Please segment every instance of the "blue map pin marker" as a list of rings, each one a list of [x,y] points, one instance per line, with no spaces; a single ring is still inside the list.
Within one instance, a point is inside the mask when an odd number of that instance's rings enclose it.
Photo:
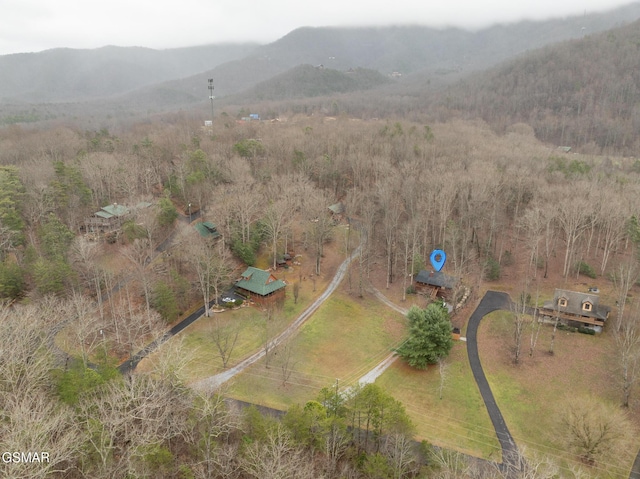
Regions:
[[[435,271],[440,272],[444,265],[446,260],[446,254],[443,250],[439,249],[435,249],[430,256],[430,260],[433,267]]]

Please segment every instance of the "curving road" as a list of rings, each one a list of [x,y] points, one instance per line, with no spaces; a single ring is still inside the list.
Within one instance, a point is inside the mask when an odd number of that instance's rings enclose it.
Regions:
[[[496,310],[510,309],[511,301],[507,293],[489,291],[485,295],[478,306],[469,319],[467,329],[467,349],[469,360],[473,374],[493,425],[502,450],[503,468],[513,468],[520,469],[520,455],[514,440],[509,431],[491,390],[483,370],[478,351],[477,342],[477,332],[481,319],[486,315]],[[385,359],[368,373],[361,378],[359,382],[370,382],[382,373],[397,358],[392,355]],[[374,287],[372,291],[377,298],[391,308],[403,314],[407,313],[406,309],[400,307],[392,302]]]
[[[285,341],[299,329],[304,323],[335,290],[343,279],[352,260],[360,254],[361,246],[359,246],[339,267],[336,274],[327,288],[298,318],[279,335],[272,342],[274,348]],[[235,366],[230,368],[223,372],[204,379],[192,385],[196,388],[210,390],[216,389],[221,385],[243,371],[250,366],[262,358],[265,354],[265,350],[262,349],[242,361]]]

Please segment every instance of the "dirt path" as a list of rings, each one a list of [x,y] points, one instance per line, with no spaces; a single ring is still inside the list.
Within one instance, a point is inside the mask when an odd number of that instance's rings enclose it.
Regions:
[[[343,279],[352,260],[360,254],[361,246],[359,246],[339,267],[334,277],[324,292],[289,326],[279,335],[272,342],[273,347],[280,345],[296,332],[306,321],[335,290]],[[199,389],[210,390],[214,390],[262,358],[265,354],[264,348],[248,357],[235,366],[223,372],[196,382],[192,386]]]
[[[392,353],[359,379],[358,382],[361,385],[372,383],[388,369],[399,357],[394,353]],[[379,300],[385,304],[390,308],[398,312],[403,315],[406,315],[408,310],[400,307],[392,302],[378,290],[372,286],[367,290],[370,292]]]

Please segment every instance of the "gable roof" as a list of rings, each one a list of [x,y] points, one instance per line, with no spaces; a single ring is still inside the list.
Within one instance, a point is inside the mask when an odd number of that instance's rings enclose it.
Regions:
[[[205,238],[216,238],[221,236],[217,229],[216,225],[211,222],[207,221],[205,222],[199,222],[193,225],[194,227],[201,236]]]
[[[458,278],[448,275],[442,272],[432,272],[425,270],[421,270],[415,277],[415,281],[419,283],[426,284],[431,286],[435,286],[440,288],[453,289],[456,285],[458,281]]]
[[[342,202],[338,202],[338,203],[328,206],[328,209],[334,214],[343,214],[345,211],[345,207],[343,203]]]
[[[285,287],[286,285],[283,281],[276,278],[270,272],[249,266],[242,274],[241,278],[234,284],[238,287],[262,296],[265,296]]]
[[[116,217],[122,216],[128,213],[129,209],[125,206],[114,203],[101,208],[101,210],[113,216],[118,216]]]
[[[599,304],[599,299],[598,295],[590,293],[584,293],[560,289],[556,289],[554,295],[553,301],[544,303],[544,308],[576,315],[595,318],[603,321],[607,319],[608,314],[612,309],[607,306]],[[582,309],[585,302],[590,302],[593,306],[590,311]],[[567,306],[559,306],[559,299],[564,298],[567,302]]]

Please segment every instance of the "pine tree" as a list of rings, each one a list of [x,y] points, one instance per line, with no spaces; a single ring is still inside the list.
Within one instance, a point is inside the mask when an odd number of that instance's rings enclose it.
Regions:
[[[451,333],[451,325],[448,313],[442,302],[430,304],[425,310],[414,306],[408,311],[407,316],[409,323],[409,337],[396,351],[410,366],[420,369],[424,369],[430,364],[435,364],[439,359],[447,356],[453,345],[453,341]]]

